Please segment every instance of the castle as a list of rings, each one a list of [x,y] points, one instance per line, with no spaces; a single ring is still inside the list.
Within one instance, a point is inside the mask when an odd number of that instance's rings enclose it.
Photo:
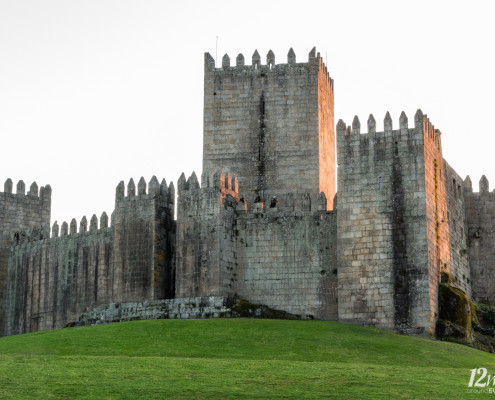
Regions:
[[[50,225],[51,187],[32,184],[27,194],[23,181],[18,182],[15,195],[12,180],[7,180],[0,196],[0,335],[5,335],[61,328],[88,314],[100,319],[117,308],[120,318],[135,319],[141,311],[150,317],[182,318],[226,315],[228,298],[236,298],[307,318],[331,320],[375,326],[408,334],[433,333],[438,313],[438,286],[441,272],[449,272],[457,286],[478,301],[495,301],[494,277],[495,196],[483,176],[478,192],[473,192],[469,177],[463,180],[442,157],[441,134],[419,109],[411,122],[403,112],[395,126],[389,113],[385,116],[383,131],[377,131],[375,118],[371,114],[364,129],[356,116],[349,127],[341,120],[334,124],[334,84],[319,54],[313,48],[307,62],[298,62],[291,48],[285,64],[276,64],[272,50],[267,55],[265,65],[256,51],[249,66],[240,53],[233,67],[227,54],[218,69],[212,56],[205,53],[203,171],[201,177],[180,175],[177,185],[177,204],[174,184],[155,178],[117,185],[114,213],[75,222]]]

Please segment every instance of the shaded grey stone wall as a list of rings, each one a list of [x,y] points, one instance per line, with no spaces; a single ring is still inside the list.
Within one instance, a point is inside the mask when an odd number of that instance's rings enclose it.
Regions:
[[[255,304],[263,304],[274,309],[287,311],[292,314],[309,315],[316,318],[337,319],[337,267],[335,253],[336,213],[326,211],[326,197],[322,194],[315,200],[309,194],[299,197],[291,194],[274,197],[268,206],[261,202],[251,203],[238,195],[236,179],[217,171],[210,185],[204,173],[200,189],[195,173],[186,181],[182,175],[178,185],[177,272],[176,297],[219,296],[239,297]]]
[[[455,285],[465,291],[470,299],[472,295],[471,276],[468,248],[468,230],[466,216],[466,207],[464,199],[463,180],[448,163],[444,159],[445,183],[447,198],[449,232],[450,234],[450,269]]]
[[[114,231],[112,227],[89,231],[85,231],[84,220],[79,232],[68,233],[63,229],[62,236],[50,238],[49,229],[34,229],[28,232],[26,236],[15,238],[15,245],[12,249],[9,262],[9,280],[7,310],[7,334],[23,333],[64,327],[68,322],[73,321],[78,314],[101,304],[108,304],[112,298],[111,286],[113,277],[112,272],[112,262]]]
[[[298,63],[291,48],[285,64],[276,64],[273,52],[267,54],[265,66],[256,51],[249,66],[240,54],[233,67],[227,54],[218,69],[211,55],[205,53],[203,176],[179,177],[177,217],[174,221],[175,187],[153,177],[148,184],[143,180],[117,186],[115,209],[109,226],[108,216],[83,218],[78,229],[76,220],[49,228],[51,188],[32,185],[27,195],[22,181],[17,184],[17,194],[12,194],[12,180],[6,180],[4,193],[0,193],[0,334],[60,328],[85,312],[89,320],[104,312],[104,321],[117,319],[208,316],[213,309],[223,313],[226,299],[240,298],[297,315],[371,325],[406,333],[432,332],[437,317],[438,285],[441,272],[450,272],[456,284],[477,300],[495,302],[495,193],[490,193],[487,177],[480,179],[480,193],[473,193],[469,176],[463,181],[442,156],[441,135],[419,109],[411,129],[403,112],[396,130],[389,114],[385,115],[383,132],[377,132],[373,115],[367,121],[367,134],[361,134],[361,125],[357,117],[349,128],[341,120],[337,126],[339,205],[335,208],[334,84],[319,54],[313,48],[306,62]]]
[[[6,325],[5,313],[7,296],[8,265],[10,250],[10,244],[14,231],[27,229],[50,223],[51,201],[51,186],[47,185],[38,189],[36,182],[32,183],[27,194],[26,193],[25,185],[23,181],[19,181],[16,186],[16,194],[13,193],[13,184],[11,179],[7,179],[4,185],[4,192],[0,192],[0,336],[5,335]]]
[[[149,185],[149,192],[146,191],[146,183],[142,177],[138,184],[137,191],[132,178],[127,187],[127,196],[123,195],[123,181],[119,184],[116,194],[116,205],[114,214],[115,228],[114,259],[113,299],[120,302],[129,300],[138,301],[160,299],[174,297],[174,264],[173,248],[175,241],[175,224],[174,217],[175,189],[172,182],[168,187],[164,179],[160,185],[154,176]]]
[[[472,289],[473,296],[476,300],[486,302],[495,302],[495,192],[489,192],[489,183],[484,174],[479,183],[479,192],[473,192],[471,180],[468,176],[464,182],[464,198],[466,206],[466,215],[468,230],[468,250],[471,269]]]
[[[237,181],[236,177],[217,171],[210,182],[208,174],[203,174],[201,189],[195,173],[186,181],[183,173],[180,178],[178,184],[178,211],[176,257],[177,268],[176,279],[176,297],[221,296],[226,296],[231,293],[230,274],[234,267],[234,253],[235,245],[233,236],[235,223],[235,204],[238,196],[237,191]]]
[[[118,186],[116,192],[116,208],[110,226],[106,212],[100,217],[99,229],[97,216],[93,215],[88,225],[86,217],[82,218],[78,227],[74,218],[69,225],[65,222],[59,227],[56,221],[50,231],[48,223],[40,227],[14,233],[9,257],[7,299],[3,312],[6,317],[6,334],[12,334],[60,328],[74,321],[80,313],[124,299],[128,301],[149,301],[173,297],[175,280],[174,248],[175,244],[174,198],[176,194],[172,183],[169,187],[164,180],[160,185],[154,176],[148,186],[142,178],[136,190],[133,180],[129,182],[126,196],[123,181]]]
[[[240,206],[237,212],[236,235],[236,266],[232,275],[232,290],[235,295],[257,304],[264,304],[272,308],[286,311],[293,314],[310,315],[317,319],[337,320],[337,272],[336,249],[336,212],[326,211],[326,200],[322,194],[318,201],[306,195],[303,201],[305,207],[295,208],[288,196],[283,197],[275,204],[248,204],[247,211]]]

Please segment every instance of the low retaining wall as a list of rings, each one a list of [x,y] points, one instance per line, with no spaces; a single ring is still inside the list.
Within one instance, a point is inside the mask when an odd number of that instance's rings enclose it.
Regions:
[[[75,323],[76,326],[108,324],[109,323],[148,319],[172,319],[207,318],[230,317],[231,310],[227,305],[227,298],[223,297],[197,297],[193,298],[182,298],[141,302],[111,303],[109,306],[96,308],[88,312],[81,314]]]
[[[313,319],[313,315],[297,315],[273,309],[264,305],[253,304],[245,300],[216,296],[202,297],[181,298],[162,300],[138,302],[116,303],[96,308],[80,315],[76,321],[68,326],[100,325],[110,323],[149,319],[193,319],[216,318],[254,318],[277,319]]]

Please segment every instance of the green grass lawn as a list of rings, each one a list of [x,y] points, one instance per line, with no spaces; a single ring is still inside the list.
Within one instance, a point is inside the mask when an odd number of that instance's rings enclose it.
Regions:
[[[267,399],[274,398],[297,399],[457,399],[495,397],[495,393],[467,393],[471,368],[486,367],[489,374],[495,374],[495,356],[460,345],[403,336],[380,330],[330,322],[239,319],[213,319],[209,320],[150,320],[91,327],[74,328],[0,338],[0,398],[48,399],[71,398],[101,399]]]

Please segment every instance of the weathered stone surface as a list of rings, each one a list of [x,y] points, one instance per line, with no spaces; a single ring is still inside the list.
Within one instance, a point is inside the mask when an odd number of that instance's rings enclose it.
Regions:
[[[450,270],[452,278],[452,283],[464,291],[468,297],[472,297],[472,281],[468,250],[468,232],[465,195],[463,189],[464,183],[462,179],[448,163],[444,159],[445,183],[447,206],[447,220],[449,228],[450,254]]]
[[[222,296],[237,296],[254,303],[300,315],[311,315],[316,318],[337,319],[337,299],[336,248],[334,242],[336,230],[336,215],[323,209],[311,211],[309,195],[297,196],[294,203],[294,196],[280,196],[272,200],[268,207],[260,207],[261,202],[244,201],[244,207],[238,207],[238,195],[235,185],[226,185],[234,179],[224,179],[223,172],[217,172],[213,180],[220,184],[202,188],[196,187],[180,190],[178,202],[176,297],[192,297],[209,295]]]
[[[339,280],[339,321],[361,323],[409,333],[434,332],[437,306],[437,291],[440,266],[449,268],[449,247],[448,224],[443,222],[447,210],[439,134],[435,134],[429,120],[421,114],[416,127],[405,131],[404,125],[398,130],[393,130],[390,116],[387,112],[384,132],[377,132],[375,119],[371,114],[368,120],[368,134],[356,134],[346,128],[345,123],[339,123],[337,140],[338,182],[337,233]]]
[[[241,299],[213,296],[206,297],[195,297],[138,302],[112,303],[107,306],[98,307],[82,314],[75,320],[68,323],[69,326],[99,325],[103,324],[148,319],[186,319],[195,318],[199,319],[210,318],[251,318],[274,319],[311,319],[311,316],[295,315],[283,311],[275,310],[263,305],[257,305]]]
[[[9,276],[8,267],[10,252],[10,242],[15,231],[22,231],[39,226],[50,223],[51,199],[49,195],[52,191],[45,193],[43,198],[32,195],[25,195],[25,186],[22,180],[17,185],[17,194],[12,193],[12,182],[9,178],[5,185],[5,192],[0,192],[0,336],[6,334],[6,317],[9,301],[7,290]]]
[[[5,298],[1,312],[4,334],[24,333],[41,330],[62,328],[72,321],[82,312],[123,299],[142,301],[169,298],[174,296],[174,268],[173,251],[175,239],[175,222],[173,218],[174,205],[167,192],[165,196],[156,193],[146,194],[141,180],[140,191],[137,196],[131,186],[128,196],[123,196],[118,187],[116,198],[115,224],[109,228],[106,212],[102,214],[99,230],[96,215],[92,216],[89,232],[87,228],[87,219],[83,216],[78,233],[76,220],[72,219],[70,235],[68,235],[68,224],[63,222],[60,238],[58,234],[58,225],[54,224],[51,238],[48,230],[36,228],[50,217],[50,199],[36,199],[33,194],[25,195],[2,194],[0,200],[16,202],[16,213],[4,220],[4,227],[15,233],[12,241],[5,239],[2,250],[11,248],[10,254],[0,260],[8,265],[8,283],[3,283]],[[19,229],[34,226],[28,233]]]
[[[270,51],[267,56],[267,65],[262,65],[257,51],[253,56],[253,66],[238,62],[235,68],[210,68],[205,64],[204,100],[203,169],[211,176],[219,169],[233,173],[239,178],[239,185],[245,193],[258,194],[264,199],[276,195],[299,191],[309,191],[315,198],[323,190],[328,200],[328,210],[332,209],[336,189],[335,182],[334,96],[333,83],[321,58],[315,54],[307,63],[296,63],[293,51],[289,52],[288,64],[275,64],[275,55]]]
[[[215,296],[209,296],[207,297],[195,297],[180,299],[172,299],[145,301],[140,301],[117,303],[113,303],[98,307],[83,313],[77,318],[72,321],[75,326],[96,325],[118,322],[147,319],[178,319],[231,317],[231,308],[227,305],[228,301],[227,298]]]
[[[470,277],[466,274],[467,279],[471,278],[472,294],[473,298],[479,301],[486,302],[495,302],[495,192],[482,191],[478,192],[473,192],[471,188],[471,181],[466,178],[468,183],[464,185],[463,195],[466,220],[466,225],[463,232],[463,242],[466,245],[460,246],[459,250],[464,258],[468,259],[470,273]],[[485,183],[486,190],[489,183]]]
[[[381,327],[409,334],[435,333],[466,338],[470,331],[466,296],[495,303],[495,192],[489,192],[488,178],[482,176],[479,193],[473,192],[471,178],[462,179],[442,157],[441,134],[420,109],[414,115],[414,127],[409,127],[407,115],[401,113],[397,130],[388,111],[381,132],[372,114],[367,121],[367,133],[361,133],[361,124],[356,116],[350,128],[340,119],[334,136],[334,84],[319,54],[312,48],[307,62],[298,63],[291,48],[287,64],[275,64],[275,54],[269,50],[264,66],[256,50],[249,66],[240,53],[234,67],[226,54],[219,69],[210,55],[205,53],[203,174],[200,183],[196,174],[179,177],[177,215],[174,220],[175,186],[153,176],[148,185],[142,177],[137,184],[120,182],[116,189],[115,206],[109,223],[106,212],[98,217],[82,218],[78,229],[77,221],[55,223],[49,231],[51,187],[32,183],[27,194],[24,182],[19,180],[15,195],[11,179],[6,180],[0,200],[0,335],[58,328],[76,323],[94,323],[147,318],[195,318],[229,316],[270,316],[330,319]],[[491,348],[490,329],[478,322],[473,322],[482,347]],[[458,288],[465,296],[449,297],[442,292],[444,283]],[[335,170],[335,138],[337,142],[338,192],[336,199]],[[444,310],[458,310],[455,317]]]

